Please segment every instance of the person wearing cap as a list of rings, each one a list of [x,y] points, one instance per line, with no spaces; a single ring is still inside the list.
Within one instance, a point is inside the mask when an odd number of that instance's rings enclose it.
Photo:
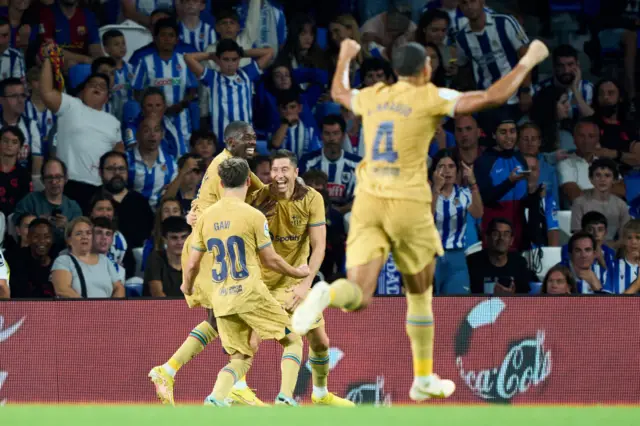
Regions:
[[[521,246],[524,221],[524,200],[528,195],[527,177],[529,172],[526,161],[520,152],[514,149],[517,141],[517,129],[515,120],[506,114],[500,120],[493,134],[497,145],[486,150],[476,161],[474,165],[474,170],[484,205],[484,213],[482,221],[482,230],[486,230],[489,223],[495,218],[508,219],[513,225],[513,237],[512,249],[517,249]]]

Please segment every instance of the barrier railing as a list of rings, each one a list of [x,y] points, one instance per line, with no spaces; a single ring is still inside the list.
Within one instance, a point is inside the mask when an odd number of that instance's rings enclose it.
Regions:
[[[435,300],[436,328],[435,372],[456,382],[458,390],[449,401],[455,403],[639,403],[640,389],[640,298],[613,297],[505,298],[439,298]],[[0,302],[0,403],[44,402],[48,403],[103,402],[155,403],[154,391],[146,376],[151,367],[164,362],[205,315],[201,309],[189,310],[181,300]],[[326,314],[327,331],[331,339],[329,388],[359,403],[393,404],[407,403],[412,374],[409,344],[404,331],[405,299],[380,297],[364,312],[348,314],[333,310]],[[177,403],[199,403],[209,394],[218,371],[227,361],[218,341],[178,372],[175,391]],[[279,388],[281,350],[276,342],[263,342],[247,380],[263,400],[272,401]],[[312,383],[305,356],[295,395],[308,403]]]

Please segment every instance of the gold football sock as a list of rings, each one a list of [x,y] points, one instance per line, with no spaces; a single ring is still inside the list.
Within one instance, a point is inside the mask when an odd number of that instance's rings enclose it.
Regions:
[[[281,385],[280,392],[289,398],[293,398],[293,394],[297,381],[301,363],[303,348],[302,338],[300,336],[296,336],[295,340],[283,345],[283,352],[281,360]]]
[[[313,384],[314,388],[326,388],[327,384],[327,377],[329,373],[329,359],[330,361],[328,350],[320,352],[316,352],[309,348],[309,362],[311,366],[312,372],[312,376]]]
[[[186,340],[165,365],[165,369],[174,375],[179,369],[197,355],[211,342],[217,338],[218,334],[208,321],[203,321],[191,331]],[[166,366],[170,367],[167,370]]]
[[[218,401],[222,402],[227,398],[235,382],[240,378],[246,375],[251,366],[253,358],[251,357],[244,359],[231,359],[229,363],[219,372],[211,395]]]
[[[345,310],[355,310],[360,306],[363,296],[362,291],[358,285],[346,279],[338,279],[331,284],[329,292],[330,292],[330,306],[336,308],[341,308]]]
[[[407,293],[406,297],[407,303],[406,330],[408,336],[410,340],[413,359],[414,377],[424,377],[432,374],[433,368],[433,354],[434,326],[432,306],[432,288],[422,294],[413,294]]]

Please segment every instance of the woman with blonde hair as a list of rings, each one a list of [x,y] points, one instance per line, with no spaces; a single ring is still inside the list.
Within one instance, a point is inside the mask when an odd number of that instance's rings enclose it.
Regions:
[[[615,276],[611,277],[614,287],[611,289],[614,294],[634,294],[640,291],[640,219],[632,219],[625,224],[621,231],[620,239],[621,247],[615,269]]]

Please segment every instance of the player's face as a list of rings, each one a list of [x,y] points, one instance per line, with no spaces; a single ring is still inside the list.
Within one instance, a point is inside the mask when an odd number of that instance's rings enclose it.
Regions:
[[[598,94],[598,101],[599,105],[604,106],[613,106],[619,104],[620,95],[619,90],[613,82],[605,82],[599,87]]]
[[[425,39],[428,42],[433,43],[439,46],[443,44],[448,31],[447,21],[443,19],[437,19],[433,21],[424,29]]]
[[[534,187],[538,185],[540,173],[539,170],[539,163],[537,158],[531,157],[525,157],[528,167],[531,172],[527,177],[530,187]]]
[[[607,231],[607,229],[605,225],[601,223],[595,224],[590,224],[585,227],[585,231],[593,236],[598,244],[600,244],[604,241]]]
[[[302,109],[301,105],[297,102],[291,102],[288,104],[279,106],[281,116],[287,119],[290,123],[295,123],[299,121],[299,115]]]
[[[364,79],[364,85],[365,87],[369,87],[374,85],[379,82],[384,82],[386,81],[386,77],[385,73],[383,69],[378,69],[380,70],[372,70],[367,72]]]
[[[571,256],[571,261],[575,267],[584,270],[589,269],[593,263],[595,258],[595,248],[594,248],[591,240],[587,238],[583,238],[575,242]]]
[[[256,175],[260,180],[260,181],[266,185],[266,184],[270,184],[272,182],[271,175],[271,167],[269,162],[268,161],[264,161],[260,163],[259,163],[256,168]]]
[[[103,217],[113,221],[114,215],[114,208],[112,202],[108,200],[101,200],[96,203],[93,208],[91,212],[91,218]]]
[[[115,59],[121,59],[125,57],[127,52],[126,41],[124,37],[115,37],[110,40],[105,48],[108,54]]]
[[[235,19],[227,18],[220,21],[216,24],[216,31],[220,34],[222,39],[231,39],[235,40],[238,35],[240,28],[239,23]]]
[[[290,159],[286,158],[274,159],[271,165],[271,178],[276,188],[278,193],[283,194],[293,190],[298,174],[298,168],[293,165]]]
[[[232,140],[230,148],[231,153],[234,157],[238,157],[246,159],[250,159],[254,157],[255,153],[257,140],[257,136],[253,128],[248,128],[245,132],[242,137],[237,140]]]
[[[26,243],[30,242],[29,237],[29,226],[32,221],[36,219],[36,215],[28,215],[22,219],[19,225],[16,230],[16,231],[22,242],[26,242]]]
[[[128,177],[127,163],[121,157],[112,156],[107,159],[101,172],[103,183],[108,191],[113,194],[118,194],[124,190],[126,186]]]
[[[200,161],[202,160],[197,159],[189,158],[183,166],[187,173],[184,176],[183,185],[188,188],[192,188],[193,189],[197,187],[198,183],[202,180],[203,172]]]
[[[310,24],[305,24],[302,31],[299,35],[299,44],[300,50],[305,51],[311,48],[313,44],[315,39],[315,35],[313,31],[313,26]]]
[[[501,223],[496,225],[496,228],[492,231],[490,235],[490,239],[491,245],[490,250],[500,254],[506,254],[513,241],[513,236],[511,226]]]
[[[113,242],[114,234],[112,230],[99,227],[95,227],[93,234],[93,250],[98,253],[102,254],[106,254],[109,250]]]
[[[547,294],[559,295],[568,294],[570,293],[570,287],[565,276],[562,272],[558,271],[553,271],[549,276],[547,280]]]
[[[0,139],[0,155],[10,158],[11,157],[17,157],[19,153],[21,146],[20,140],[17,136],[10,132],[6,132]]]
[[[140,148],[146,151],[153,151],[158,149],[163,138],[164,132],[161,122],[157,117],[149,117],[144,119],[139,128],[138,133],[138,141]]]
[[[72,252],[76,254],[85,254],[90,252],[92,247],[93,235],[93,230],[91,226],[85,223],[81,222],[76,224],[74,228],[72,229],[70,237],[67,240],[68,245],[71,246]]]
[[[29,231],[28,238],[30,245],[32,254],[37,257],[41,257],[46,256],[49,252],[52,246],[53,240],[53,236],[51,230],[49,226],[45,224],[41,224],[36,226]]]
[[[465,17],[472,21],[479,19],[483,11],[484,4],[484,0],[459,0],[459,6]]]
[[[163,204],[161,211],[161,220],[163,221],[170,217],[178,217],[182,215],[182,211],[181,206],[177,201],[171,201]]]
[[[171,53],[173,52],[178,40],[176,32],[173,28],[162,28],[159,32],[156,38],[155,43],[157,48],[160,53]]]
[[[109,88],[106,81],[102,78],[94,77],[86,83],[85,87],[82,93],[82,101],[88,106],[95,109],[101,110],[105,103],[107,102],[109,94]]]
[[[577,58],[571,57],[559,57],[554,65],[554,73],[557,80],[562,84],[566,86],[570,85],[573,81],[577,72],[579,65]]]
[[[446,157],[441,159],[438,163],[436,167],[436,172],[442,175],[445,180],[445,184],[453,185],[456,180],[457,168],[455,162],[450,157]]]
[[[531,128],[526,128],[519,133],[518,147],[523,154],[533,155],[537,155],[539,152],[541,141],[540,135],[537,129]]]
[[[477,146],[480,135],[480,132],[477,124],[474,118],[470,116],[462,116],[455,119],[455,136],[457,144],[463,149],[469,149]]]
[[[222,73],[229,76],[232,76],[236,74],[238,70],[240,62],[240,56],[237,52],[233,51],[223,52],[220,58],[220,68]]]
[[[596,190],[603,192],[609,192],[613,186],[614,178],[614,174],[610,169],[606,168],[599,168],[594,171],[591,181]]]
[[[164,238],[165,242],[167,246],[167,252],[176,256],[180,256],[182,252],[184,244],[186,240],[190,233],[184,232],[168,232],[166,238]]]
[[[214,144],[212,140],[202,139],[198,139],[194,145],[193,152],[199,155],[204,159],[208,159],[213,157],[215,150]]]
[[[593,153],[599,141],[598,127],[596,125],[589,123],[583,123],[576,128],[574,132],[574,140],[578,151],[583,155],[589,155]]]
[[[278,67],[273,70],[273,82],[276,89],[281,90],[289,90],[292,85],[292,80],[291,75],[287,67]]]
[[[4,26],[0,26],[0,49],[4,50],[10,46],[10,26],[8,25],[2,25]]]
[[[335,161],[342,155],[342,145],[344,137],[344,134],[339,124],[334,124],[330,125],[323,125],[322,132],[323,150],[326,157],[330,160]]]
[[[142,108],[144,116],[149,116],[155,114],[161,116],[163,116],[166,110],[166,103],[161,95],[154,94],[152,95],[146,96],[143,102]]]
[[[496,142],[501,150],[510,150],[514,148],[516,143],[517,137],[517,129],[515,123],[507,123],[499,126],[496,131]]]
[[[61,165],[57,162],[53,161],[54,162],[49,162],[45,168],[43,176],[42,176],[46,193],[50,196],[56,196],[60,195],[63,191],[65,183],[64,171]]]
[[[5,92],[1,102],[3,110],[10,111],[12,114],[19,115],[23,114],[25,110],[26,93],[25,88],[22,84],[17,85],[13,85],[5,87]]]
[[[640,233],[632,232],[626,232],[624,244],[625,252],[625,256],[635,258],[637,259],[640,255]]]

